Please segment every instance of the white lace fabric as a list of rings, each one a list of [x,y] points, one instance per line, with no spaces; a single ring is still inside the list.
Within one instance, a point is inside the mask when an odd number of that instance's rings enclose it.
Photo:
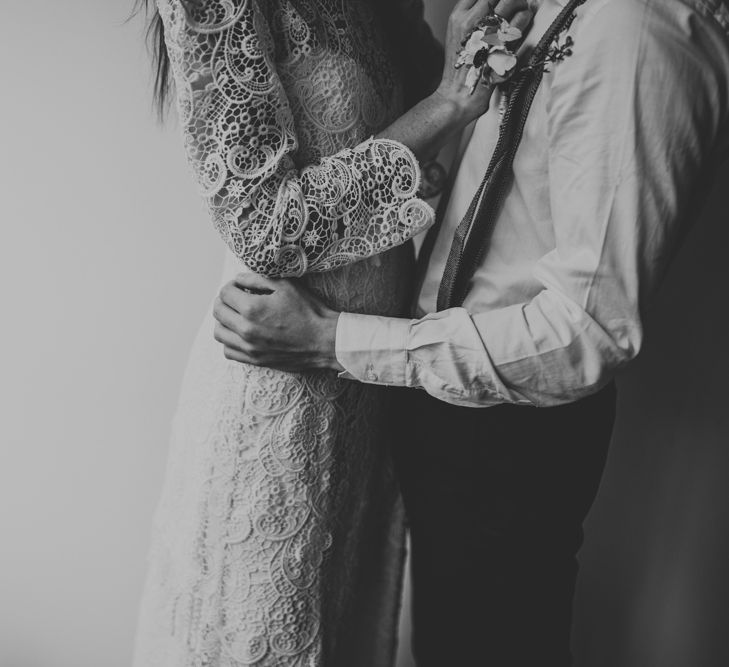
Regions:
[[[217,0],[186,8],[178,1],[161,0],[159,4],[165,27],[188,157],[209,207],[214,224],[233,253],[253,272],[273,276],[300,276],[308,272],[327,271],[379,253],[400,244],[426,229],[433,222],[433,210],[417,196],[421,176],[416,159],[405,146],[394,141],[371,139],[333,153],[309,150],[319,131],[345,133],[363,120],[372,128],[380,127],[386,100],[371,108],[361,107],[356,96],[372,84],[353,58],[349,66],[340,59],[332,79],[332,51],[342,44],[341,33],[330,22],[342,13],[339,2],[259,3],[253,0]],[[281,44],[285,50],[283,66],[289,78],[307,72],[293,100],[305,105],[294,108],[275,63]],[[314,136],[299,140],[295,111],[314,121]],[[312,6],[317,4],[316,21],[306,22]]]
[[[387,413],[394,400],[386,390],[339,379],[335,372],[285,373],[226,361],[213,337],[213,319],[208,313],[194,345],[174,423],[164,487],[156,515],[133,664],[138,667],[391,667],[394,658],[403,550],[403,516],[391,463]],[[223,279],[230,279],[245,266],[272,276],[307,274],[303,280],[333,305],[347,310],[397,316],[406,314],[412,291],[413,252],[406,240],[429,224],[433,212],[416,198],[418,167],[408,149],[393,142],[368,140],[403,112],[403,80],[392,64],[369,0],[205,0],[206,12],[185,14],[179,0],[158,0],[172,61],[186,151],[218,229],[230,247]],[[422,34],[422,3],[405,0],[372,0],[399,14],[403,35]]]

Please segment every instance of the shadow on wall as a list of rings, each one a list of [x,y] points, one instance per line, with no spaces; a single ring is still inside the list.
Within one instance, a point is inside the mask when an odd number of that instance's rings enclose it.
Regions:
[[[618,420],[607,471],[598,500],[588,521],[577,602],[575,640],[576,664],[585,667],[723,667],[729,663],[729,644],[725,639],[729,624],[729,455],[729,348],[726,341],[729,322],[729,165],[725,166],[700,218],[673,265],[647,321],[645,348],[638,361],[621,376]]]

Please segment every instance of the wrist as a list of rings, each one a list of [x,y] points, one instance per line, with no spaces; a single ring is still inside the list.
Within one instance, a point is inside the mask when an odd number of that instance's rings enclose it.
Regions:
[[[444,84],[442,83],[431,96],[432,101],[437,107],[441,116],[448,125],[452,127],[454,131],[458,131],[462,129],[472,121],[477,116],[474,112],[472,100],[466,89],[460,90],[455,90],[453,84]]]

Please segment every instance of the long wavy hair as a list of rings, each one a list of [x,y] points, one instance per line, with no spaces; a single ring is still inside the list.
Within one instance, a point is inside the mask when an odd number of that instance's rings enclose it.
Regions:
[[[146,38],[153,60],[154,78],[153,87],[155,105],[161,119],[165,116],[168,106],[171,88],[170,61],[165,42],[164,26],[162,20],[153,0],[135,0],[133,14],[144,13],[147,21],[146,28]]]

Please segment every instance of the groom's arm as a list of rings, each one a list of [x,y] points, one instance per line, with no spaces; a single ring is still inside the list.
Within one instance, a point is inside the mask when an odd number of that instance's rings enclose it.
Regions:
[[[726,143],[729,55],[726,33],[714,19],[704,17],[681,3],[615,3],[605,5],[582,29],[572,57],[556,67],[549,100],[549,179],[556,248],[540,260],[534,273],[544,289],[532,300],[488,312],[470,314],[460,307],[413,321],[343,314],[337,323],[336,356],[349,375],[362,381],[424,388],[431,394],[450,403],[484,406],[502,402],[526,402],[542,406],[569,402],[597,390],[639,352],[643,338],[641,317],[690,218],[695,216],[708,186],[718,147]]]
[[[702,17],[682,3],[613,3],[606,3],[582,31],[573,56],[555,68],[549,102],[550,182],[556,248],[540,260],[535,274],[545,288],[532,300],[488,312],[470,314],[460,307],[415,320],[336,313],[311,304],[291,315],[303,298],[297,285],[270,283],[278,292],[272,297],[249,297],[230,287],[223,292],[225,321],[242,336],[222,326],[220,336],[231,359],[291,369],[314,366],[336,368],[363,382],[418,387],[447,402],[478,406],[515,401],[547,406],[572,401],[601,387],[620,366],[636,356],[642,343],[641,312],[653,292],[676,245],[682,221],[695,214],[717,144],[723,143],[729,107],[729,48],[725,31],[711,18]]]

